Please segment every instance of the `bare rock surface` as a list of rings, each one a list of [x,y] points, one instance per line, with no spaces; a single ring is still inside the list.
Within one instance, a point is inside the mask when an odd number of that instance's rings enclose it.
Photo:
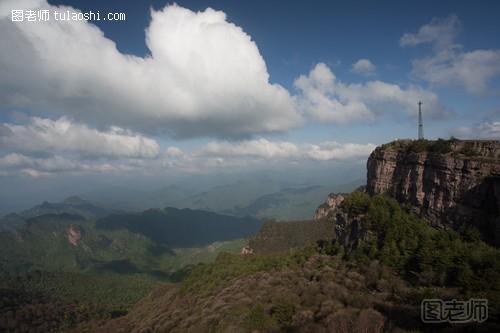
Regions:
[[[376,148],[369,157],[367,164],[367,183],[366,190],[370,195],[381,194],[390,195],[401,203],[410,205],[414,211],[435,226],[459,228],[467,224],[473,224],[497,245],[500,239],[500,142],[492,140],[476,140],[420,141],[400,140]]]

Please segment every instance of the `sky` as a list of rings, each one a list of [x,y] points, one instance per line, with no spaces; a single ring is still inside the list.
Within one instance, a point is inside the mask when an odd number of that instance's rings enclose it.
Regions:
[[[500,9],[499,1],[308,1],[152,1],[38,0],[0,0],[0,183],[0,199],[9,201],[15,191],[17,197],[36,192],[40,196],[63,192],[77,191],[113,180],[158,185],[174,181],[177,177],[201,175],[223,178],[226,173],[251,174],[268,170],[291,175],[328,170],[358,170],[345,178],[364,173],[365,159],[377,145],[399,138],[415,138],[417,134],[417,102],[423,101],[424,131],[426,138],[500,138],[500,25],[497,15]],[[55,13],[98,13],[101,20],[56,20]],[[125,13],[125,21],[104,20],[108,13]],[[48,11],[49,20],[41,20],[41,11]]]

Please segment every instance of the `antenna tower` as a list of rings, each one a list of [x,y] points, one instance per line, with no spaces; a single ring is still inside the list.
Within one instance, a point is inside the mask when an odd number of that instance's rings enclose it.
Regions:
[[[424,139],[423,128],[423,123],[422,116],[421,105],[423,104],[420,100],[418,103],[419,108],[418,115],[418,138],[419,140],[423,140]]]

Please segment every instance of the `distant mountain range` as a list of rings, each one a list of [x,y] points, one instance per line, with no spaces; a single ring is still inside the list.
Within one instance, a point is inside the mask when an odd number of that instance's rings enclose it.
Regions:
[[[10,214],[0,220],[3,229],[0,233],[0,241],[2,248],[0,255],[0,271],[22,272],[36,269],[52,271],[69,271],[110,270],[115,272],[165,274],[183,266],[181,257],[176,253],[176,248],[203,248],[217,242],[228,242],[250,236],[260,228],[261,221],[255,218],[227,216],[200,210],[170,208],[160,209],[152,209],[139,213],[129,213],[110,211],[73,196],[59,204],[44,203],[19,214]],[[205,258],[206,254],[199,250],[198,255]],[[111,214],[101,218],[106,212]],[[192,257],[189,262],[197,262]]]
[[[66,199],[61,202],[55,203],[44,202],[31,208],[18,213],[12,213],[0,218],[0,230],[15,230],[25,225],[28,219],[48,214],[63,214],[78,215],[85,219],[97,219],[118,212],[117,210],[105,208],[101,206],[82,199],[76,196],[73,196]]]
[[[198,209],[236,216],[244,216],[248,215],[264,219],[295,220],[312,218],[318,202],[322,201],[331,192],[349,192],[365,183],[365,179],[358,179],[344,184],[294,185],[268,179],[256,179],[252,181],[237,181],[233,183],[211,187],[200,192],[188,187],[177,185],[171,185],[152,192],[136,191],[128,189],[110,188],[80,195],[85,199],[92,202],[97,202],[117,210],[130,211],[142,211],[154,207],[168,207]]]
[[[258,177],[251,180],[238,180],[221,185],[213,186],[202,184],[198,187],[191,184],[172,184],[152,191],[148,191],[118,186],[107,186],[91,192],[81,193],[58,202],[44,202],[31,208],[9,214],[0,219],[0,230],[13,228],[24,223],[23,219],[50,213],[52,214],[65,213],[80,215],[86,218],[100,218],[114,213],[125,212],[141,212],[151,208],[171,207],[203,210],[217,213],[242,217],[248,215],[263,219],[294,220],[308,219],[312,217],[317,203],[322,201],[330,192],[350,192],[364,183],[365,179],[357,179],[348,183],[339,183],[335,184],[327,183],[308,182],[303,184],[277,180],[267,177]]]
[[[82,199],[77,196],[73,196],[67,198],[61,202],[57,203],[53,203],[45,202],[22,212],[20,215],[26,218],[34,217],[46,214],[56,214],[65,213],[79,215],[87,219],[91,219],[103,217],[113,213],[119,212],[117,210],[105,208],[101,206]]]
[[[96,230],[127,230],[131,232],[145,237],[160,245],[164,245],[172,247],[190,247],[207,245],[216,241],[220,241],[246,237],[258,231],[261,225],[261,221],[251,217],[235,217],[226,215],[222,215],[207,211],[186,209],[180,209],[169,207],[162,210],[158,209],[152,209],[139,213],[130,213],[116,214],[100,219],[96,223]]]
[[[242,216],[249,215],[265,219],[288,220],[302,220],[312,218],[318,202],[325,199],[332,190],[332,187],[322,186],[307,186],[309,187],[286,188],[279,191],[261,196],[246,206],[242,207],[236,207],[231,210],[223,211],[226,213]],[[334,187],[335,192],[350,192],[362,185],[363,180],[359,179],[352,182]]]

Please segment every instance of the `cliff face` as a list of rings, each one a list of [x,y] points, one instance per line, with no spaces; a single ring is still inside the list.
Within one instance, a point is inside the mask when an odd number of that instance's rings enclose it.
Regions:
[[[451,140],[449,141],[396,141],[376,148],[369,157],[367,164],[367,182],[366,191],[370,194],[388,194],[400,202],[411,206],[414,211],[435,226],[459,228],[465,224],[474,224],[491,241],[499,244],[500,237],[500,141],[467,141]]]
[[[316,209],[314,216],[314,220],[320,220],[327,217],[330,213],[331,212],[335,211],[343,201],[344,200],[344,196],[340,194],[335,194],[331,193],[327,198],[327,200],[321,205]]]

